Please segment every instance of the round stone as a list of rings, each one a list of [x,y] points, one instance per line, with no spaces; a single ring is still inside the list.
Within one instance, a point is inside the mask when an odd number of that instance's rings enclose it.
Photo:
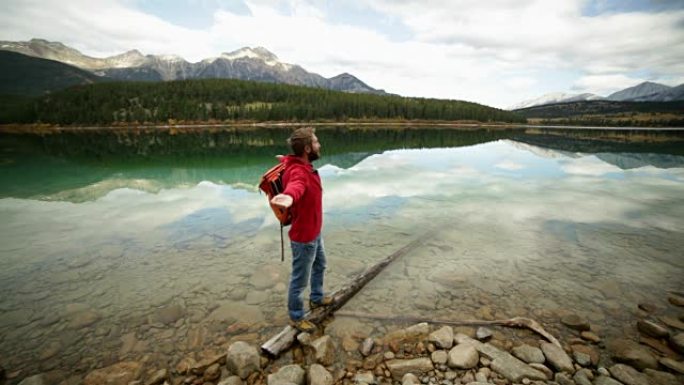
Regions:
[[[590,326],[588,322],[582,318],[574,314],[570,314],[561,318],[561,322],[566,326],[572,329],[580,331],[586,331],[590,330]]]

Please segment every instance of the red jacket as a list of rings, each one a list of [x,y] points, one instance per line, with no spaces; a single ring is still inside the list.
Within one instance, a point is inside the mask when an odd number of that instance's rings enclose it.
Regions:
[[[283,183],[285,187],[283,193],[292,196],[293,200],[293,204],[290,208],[290,212],[292,216],[292,221],[291,228],[288,233],[291,240],[296,242],[305,243],[311,242],[320,234],[322,226],[322,186],[320,177],[312,165],[295,156],[289,155],[280,160],[286,163],[286,169],[283,175]]]

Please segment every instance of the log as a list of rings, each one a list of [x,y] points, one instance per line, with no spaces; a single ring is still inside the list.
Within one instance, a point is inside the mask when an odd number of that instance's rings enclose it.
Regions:
[[[347,317],[375,319],[379,320],[418,323],[425,322],[435,324],[439,324],[455,326],[499,326],[523,328],[527,328],[539,334],[558,347],[562,348],[560,342],[552,335],[545,330],[537,321],[523,317],[516,317],[509,319],[485,321],[487,320],[438,320],[419,317],[399,316],[394,316],[371,314],[351,312],[342,312],[336,314],[336,316]]]
[[[312,311],[308,312],[305,318],[311,322],[318,325],[324,320],[340,308],[369,282],[381,271],[394,260],[401,256],[406,254],[421,244],[425,241],[425,237],[423,236],[411,242],[380,261],[357,276],[346,286],[337,290],[331,294],[333,301],[331,305],[317,308]],[[294,341],[299,331],[288,325],[276,335],[272,337],[261,346],[261,352],[272,357],[277,357],[282,352],[288,349]]]

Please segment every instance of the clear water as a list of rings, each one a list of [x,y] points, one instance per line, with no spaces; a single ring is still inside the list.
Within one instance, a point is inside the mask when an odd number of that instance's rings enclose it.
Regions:
[[[332,291],[380,259],[419,237],[423,244],[394,262],[345,306],[343,311],[456,320],[527,316],[546,323],[556,333],[559,316],[572,312],[588,319],[602,336],[632,333],[637,303],[648,302],[665,306],[667,290],[684,290],[684,157],[670,145],[632,146],[617,142],[506,133],[484,134],[472,141],[473,133],[372,133],[345,131],[343,136],[319,130],[324,156],[317,164],[324,184],[325,242],[328,258],[326,287]],[[285,149],[277,144],[258,153],[239,151],[221,155],[123,160],[56,156],[54,152],[20,149],[15,140],[5,140],[0,171],[0,359],[8,372],[21,369],[26,375],[56,368],[78,373],[127,359],[145,359],[154,366],[175,365],[183,356],[212,349],[221,350],[235,337],[261,343],[286,322],[286,292],[290,256],[281,264],[279,229],[263,195],[255,191],[259,175],[273,162],[271,156]],[[340,337],[384,332],[389,325],[340,316],[328,326],[329,333]]]

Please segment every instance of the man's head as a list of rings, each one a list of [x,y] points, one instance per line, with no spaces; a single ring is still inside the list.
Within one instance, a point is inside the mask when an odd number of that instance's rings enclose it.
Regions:
[[[288,139],[288,142],[294,154],[299,157],[306,157],[311,163],[320,157],[320,144],[315,134],[315,129],[312,127],[302,127],[295,130]]]

